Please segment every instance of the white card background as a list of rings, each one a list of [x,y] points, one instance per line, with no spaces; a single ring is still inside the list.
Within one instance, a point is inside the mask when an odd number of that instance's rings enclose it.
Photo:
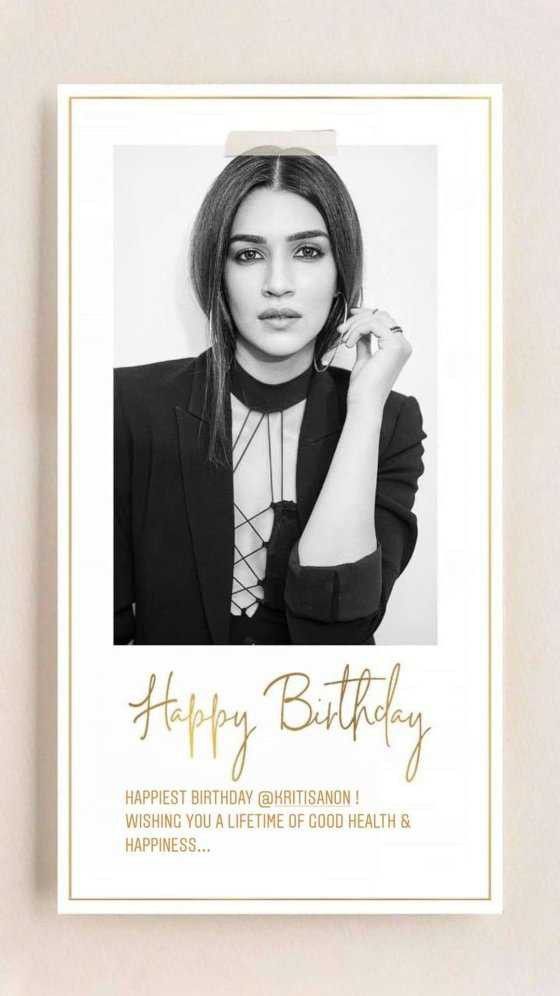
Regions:
[[[501,909],[500,778],[501,694],[501,227],[501,87],[64,87],[59,88],[59,746],[59,909],[64,912],[496,912]],[[373,647],[114,647],[112,643],[112,385],[114,306],[113,279],[113,167],[115,147],[130,145],[222,145],[231,130],[336,129],[340,145],[434,145],[438,156],[438,259],[437,646]],[[312,684],[308,696],[319,708],[330,694],[322,683],[339,680],[347,664],[354,678],[366,667],[379,679],[370,702],[377,705],[396,662],[401,666],[394,706],[422,713],[426,733],[416,778],[408,783],[404,771],[417,734],[403,724],[393,726],[387,747],[383,725],[361,726],[355,743],[349,730],[316,726],[297,732],[279,730],[279,696],[262,690],[284,672],[307,672]],[[192,693],[206,713],[215,692],[226,712],[246,711],[253,727],[242,778],[232,781],[230,764],[239,745],[239,731],[228,727],[218,732],[218,757],[212,758],[207,723],[196,732],[195,757],[190,757],[184,723],[167,730],[157,712],[143,741],[129,702],[143,699],[152,672],[162,693],[169,673],[182,708]],[[278,812],[302,825],[280,829],[187,828],[186,817],[215,819],[219,811],[224,817]],[[347,806],[257,805],[259,791],[349,790],[351,801]],[[180,853],[126,853],[126,837],[195,837],[197,850]],[[185,804],[124,807],[126,790],[185,790]],[[250,804],[193,806],[191,792],[204,789],[252,790]],[[181,830],[129,830],[126,813],[177,813]],[[353,830],[347,822],[355,814],[394,814],[395,827]],[[326,813],[344,826],[320,830],[308,824]]]

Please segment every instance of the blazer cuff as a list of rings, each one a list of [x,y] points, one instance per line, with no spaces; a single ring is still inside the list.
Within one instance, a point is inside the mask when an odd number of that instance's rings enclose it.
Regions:
[[[294,615],[325,622],[349,621],[373,615],[379,607],[382,588],[382,545],[378,542],[376,550],[356,561],[332,566],[301,566],[299,559],[298,542],[293,545],[289,558],[284,596],[286,605]]]

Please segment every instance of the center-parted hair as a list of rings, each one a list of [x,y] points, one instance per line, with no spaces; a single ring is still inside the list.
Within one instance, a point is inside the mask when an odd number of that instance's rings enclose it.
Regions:
[[[227,451],[226,427],[227,373],[233,360],[237,332],[228,304],[224,275],[233,220],[242,201],[254,189],[261,187],[292,192],[304,198],[314,205],[321,215],[327,228],[338,276],[337,289],[345,298],[349,309],[360,305],[362,292],[363,247],[359,220],[349,192],[338,174],[323,157],[304,149],[283,149],[272,147],[258,147],[234,158],[216,178],[204,198],[196,217],[190,240],[190,276],[197,299],[208,320],[211,349],[206,380],[206,409],[210,416],[209,460],[223,464]],[[326,320],[316,339],[315,354],[319,359],[336,337],[336,327],[343,318],[344,303],[340,294],[334,300]]]

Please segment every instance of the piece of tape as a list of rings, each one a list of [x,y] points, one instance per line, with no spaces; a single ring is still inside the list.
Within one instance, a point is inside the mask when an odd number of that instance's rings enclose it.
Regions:
[[[281,147],[285,155],[301,155],[302,150],[325,156],[333,156],[337,155],[336,136],[336,130],[323,130],[297,131],[235,131],[228,134],[225,145],[225,156],[235,156],[252,152],[261,155],[272,155],[277,154],[277,148]]]

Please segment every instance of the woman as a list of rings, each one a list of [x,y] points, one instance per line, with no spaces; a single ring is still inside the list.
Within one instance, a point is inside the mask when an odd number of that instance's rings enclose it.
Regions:
[[[416,399],[391,390],[412,349],[399,325],[386,311],[361,305],[362,239],[354,205],[338,174],[323,158],[303,150],[256,149],[232,160],[209,188],[195,222],[191,244],[191,278],[199,302],[209,321],[210,347],[201,356],[115,370],[115,643],[172,644],[372,644],[394,583],[409,562],[417,539],[417,521],[412,509],[419,476],[423,473],[422,416]],[[357,348],[352,372],[331,365],[335,350]]]

